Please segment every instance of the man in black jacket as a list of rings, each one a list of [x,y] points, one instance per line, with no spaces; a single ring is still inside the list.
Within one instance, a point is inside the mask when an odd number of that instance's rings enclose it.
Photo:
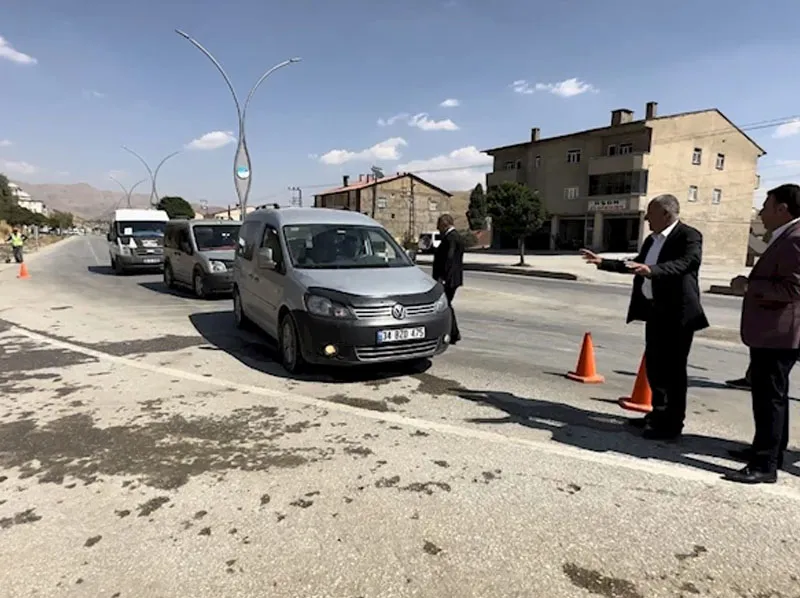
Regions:
[[[644,242],[638,256],[632,261],[612,260],[604,259],[587,250],[581,250],[585,260],[602,270],[634,274],[633,289],[626,322],[637,320],[645,321],[645,356],[647,376],[653,395],[653,413],[635,423],[644,427],[644,436],[651,439],[662,440],[676,439],[682,432],[686,411],[688,378],[687,371],[688,357],[695,332],[709,326],[701,304],[698,275],[702,259],[702,235],[698,230],[679,221],[680,202],[672,195],[666,194],[655,198],[649,203],[646,217],[653,232]]]
[[[454,219],[448,214],[442,214],[437,221],[437,227],[441,235],[441,242],[435,251],[432,276],[443,285],[450,307],[452,319],[451,338],[450,344],[457,344],[461,338],[455,314],[452,306],[452,302],[457,289],[463,285],[463,262],[464,246],[463,241],[454,226]]]

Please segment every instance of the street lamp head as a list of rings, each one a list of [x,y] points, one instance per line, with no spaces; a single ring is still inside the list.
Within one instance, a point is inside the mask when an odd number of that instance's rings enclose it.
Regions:
[[[303,59],[300,57],[289,58],[289,62],[292,63],[300,62]]]
[[[179,29],[175,29],[175,32],[180,35],[186,39],[191,39],[189,35],[186,33]]]

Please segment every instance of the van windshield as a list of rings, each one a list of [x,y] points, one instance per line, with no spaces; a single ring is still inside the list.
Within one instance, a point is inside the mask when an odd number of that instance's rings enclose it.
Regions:
[[[163,237],[166,226],[166,222],[160,221],[117,221],[117,234],[121,236],[132,237],[156,236]]]
[[[385,229],[378,227],[352,225],[311,224],[305,225],[284,226],[283,232],[293,266],[302,269],[344,269],[410,267],[414,265],[406,253]]]
[[[241,224],[234,224],[230,225],[197,225],[193,227],[193,232],[198,251],[231,250],[236,249],[239,228]]]

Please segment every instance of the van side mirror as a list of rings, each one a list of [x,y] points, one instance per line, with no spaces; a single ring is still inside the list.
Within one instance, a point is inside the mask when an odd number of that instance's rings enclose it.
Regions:
[[[109,231],[106,235],[106,238],[108,242],[111,242],[112,240],[112,236],[110,232]]]
[[[265,269],[275,269],[276,263],[275,263],[272,249],[267,247],[259,248],[257,255],[258,259],[258,267]]]

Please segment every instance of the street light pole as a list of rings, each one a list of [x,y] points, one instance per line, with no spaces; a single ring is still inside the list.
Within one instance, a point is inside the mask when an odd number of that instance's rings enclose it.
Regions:
[[[119,185],[122,190],[124,194],[123,198],[118,202],[117,207],[122,201],[122,199],[127,199],[127,207],[131,209],[131,199],[134,189],[139,185],[145,182],[148,179],[143,179],[133,184],[130,188],[126,188],[122,183],[113,176],[109,175],[109,178]]]
[[[126,146],[122,146],[122,149],[133,155],[135,157],[143,164],[149,175],[152,185],[151,190],[150,201],[151,207],[155,207],[158,203],[159,200],[156,185],[157,177],[161,167],[166,161],[180,153],[180,151],[174,152],[164,157],[158,164],[154,170],[152,170],[146,161],[137,153]]]
[[[238,144],[234,159],[233,172],[235,188],[239,199],[239,206],[240,220],[245,219],[249,194],[251,186],[251,164],[249,152],[247,147],[245,134],[246,112],[253,95],[263,82],[274,72],[286,66],[300,61],[300,58],[292,58],[277,64],[263,73],[251,89],[242,108],[232,82],[219,62],[206,48],[193,38],[177,28],[175,32],[191,43],[198,49],[213,63],[224,79],[233,98],[238,118]]]

